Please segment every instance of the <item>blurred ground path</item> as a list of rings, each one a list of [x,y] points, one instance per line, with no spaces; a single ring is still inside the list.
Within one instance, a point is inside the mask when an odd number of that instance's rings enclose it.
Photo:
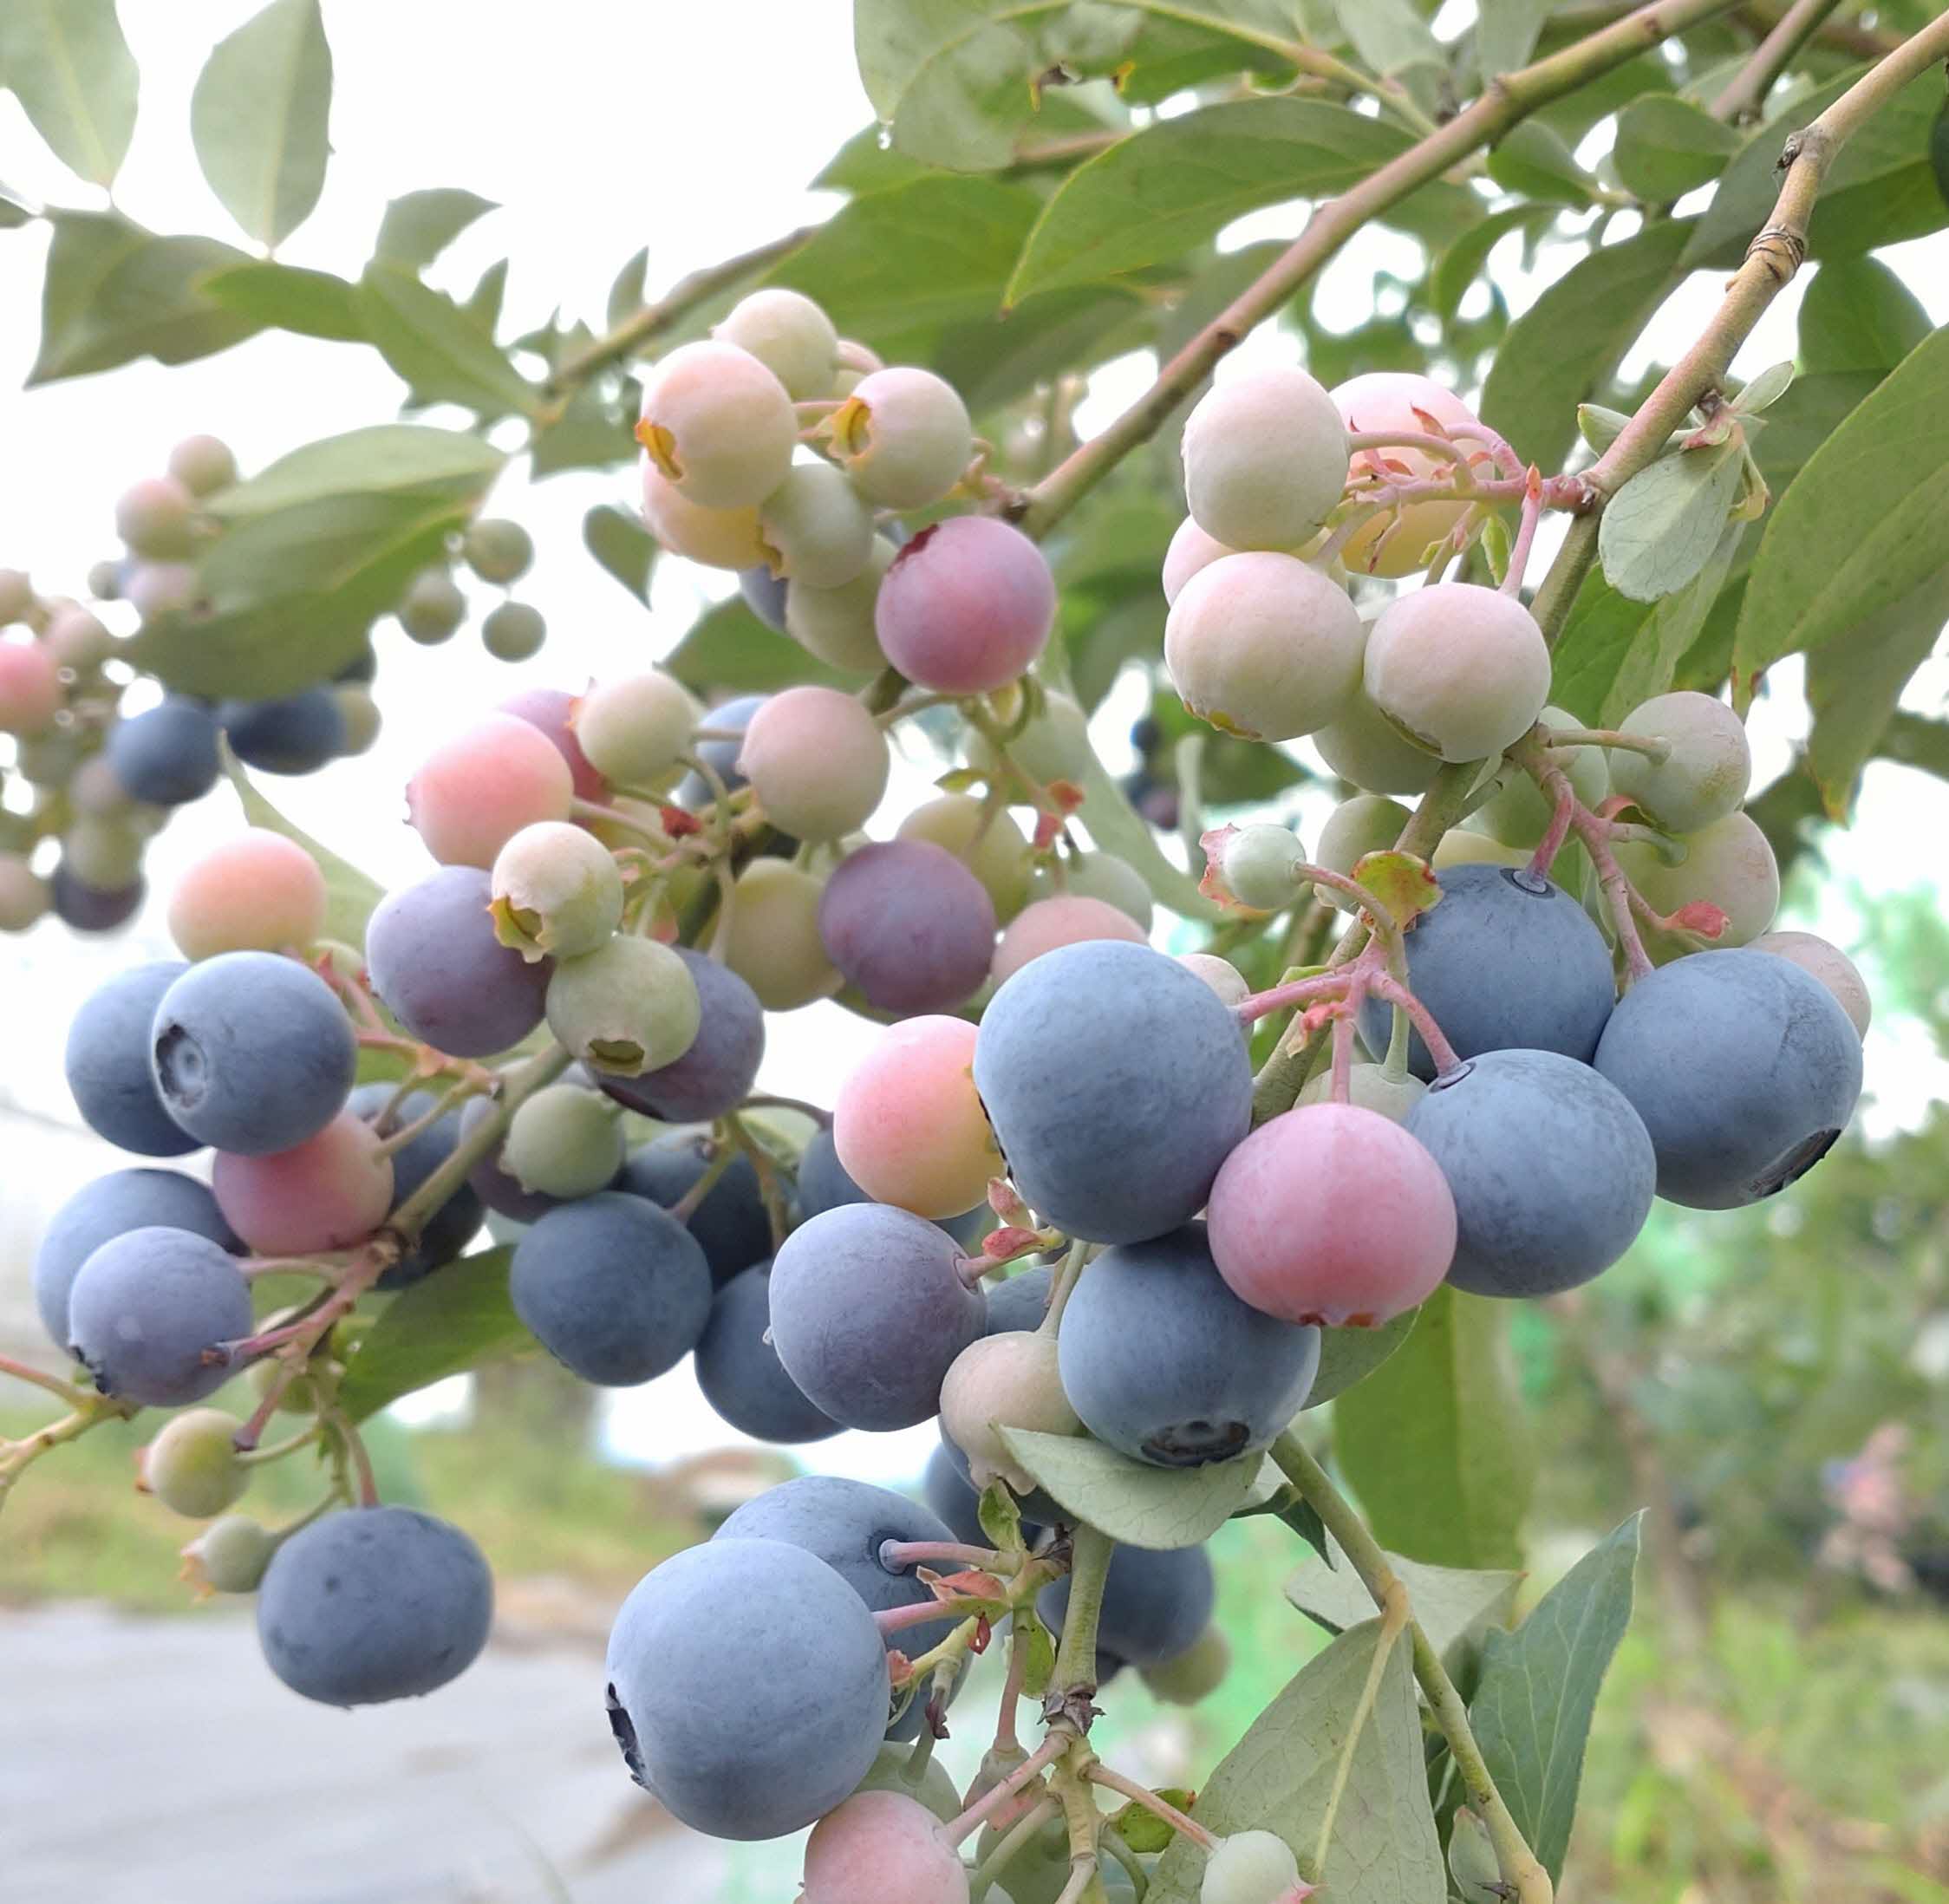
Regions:
[[[71,1896],[120,1904],[675,1904],[719,1894],[725,1849],[682,1829],[623,1779],[602,1712],[600,1652],[593,1646],[501,1630],[475,1666],[434,1697],[344,1713],[297,1699],[271,1677],[245,1620],[225,1612],[177,1620],[143,1620],[75,1604],[0,1611],[0,1901],[34,1904]]]

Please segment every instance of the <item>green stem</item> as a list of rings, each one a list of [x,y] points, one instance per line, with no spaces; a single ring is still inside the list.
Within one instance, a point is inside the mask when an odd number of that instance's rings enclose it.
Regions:
[[[1765,100],[1782,72],[1840,4],[1840,0],[1795,0],[1709,108],[1712,116],[1731,124],[1758,120]]]
[[[969,1894],[974,1900],[986,1900],[989,1888],[1001,1881],[1001,1875],[1033,1836],[1058,1813],[1059,1806],[1053,1797],[1045,1797],[1023,1815],[979,1862],[969,1882]]]
[[[1077,1705],[1085,1707],[1096,1685],[1096,1640],[1106,1576],[1115,1543],[1108,1536],[1085,1523],[1077,1526],[1072,1536],[1069,1595],[1055,1662],[1053,1686],[1045,1709],[1073,1712]],[[1087,1731],[1086,1720],[1078,1721],[1078,1731]]]
[[[1405,1588],[1393,1571],[1388,1557],[1326,1472],[1289,1431],[1276,1440],[1269,1452],[1343,1550],[1385,1616],[1395,1607],[1405,1614],[1415,1674],[1448,1745],[1472,1804],[1480,1814],[1496,1847],[1503,1881],[1513,1888],[1514,1904],[1551,1904],[1555,1889],[1500,1795],[1470,1726],[1464,1702],[1419,1623],[1412,1619]]]

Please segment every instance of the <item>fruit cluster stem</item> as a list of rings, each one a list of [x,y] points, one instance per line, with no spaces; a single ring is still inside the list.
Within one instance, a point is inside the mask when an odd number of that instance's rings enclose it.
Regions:
[[[1324,1470],[1290,1431],[1274,1443],[1270,1454],[1345,1553],[1385,1618],[1392,1607],[1409,1609],[1406,1629],[1411,1645],[1414,1673],[1450,1749],[1470,1801],[1483,1818],[1496,1849],[1503,1882],[1510,1888],[1515,1904],[1553,1904],[1554,1887],[1501,1796],[1470,1726],[1464,1702],[1422,1627],[1411,1616],[1411,1601],[1385,1554]]]

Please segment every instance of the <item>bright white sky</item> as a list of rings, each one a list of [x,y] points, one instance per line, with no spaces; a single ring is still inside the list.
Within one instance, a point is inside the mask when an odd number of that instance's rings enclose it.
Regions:
[[[388,196],[419,186],[466,186],[504,206],[458,239],[433,275],[463,294],[489,264],[512,255],[505,335],[538,324],[556,307],[599,321],[612,276],[638,245],[649,245],[650,290],[834,208],[802,185],[871,115],[852,64],[848,0],[575,0],[516,32],[466,0],[323,0],[336,64],[332,166],[320,207],[280,252],[286,261],[357,275]],[[222,435],[248,473],[300,442],[390,415],[402,387],[372,351],[268,333],[232,352],[172,370],[148,363],[20,394],[36,347],[43,230],[0,231],[0,563],[29,568],[44,590],[81,591],[87,565],[111,552],[114,497],[192,430]],[[662,565],[648,616],[586,558],[578,525],[590,502],[630,497],[627,475],[563,474],[531,491],[516,472],[493,500],[536,534],[538,560],[519,592],[544,609],[551,636],[540,657],[515,668],[486,659],[472,627],[439,652],[417,649],[388,626],[379,632],[386,733],[362,762],[268,789],[293,818],[389,884],[425,871],[397,792],[429,741],[525,683],[574,687],[667,652],[724,580],[674,561]],[[204,231],[242,243],[198,172],[187,131],[190,88],[211,45],[255,10],[257,0],[179,0],[121,9],[142,77],[142,112],[116,195],[122,210],[159,231]],[[52,925],[0,943],[0,1034],[10,1060],[0,1095],[62,1121],[71,1118],[58,1061],[72,1006],[109,969],[171,950],[153,902],[131,935],[82,942]],[[1879,890],[1914,881],[1913,841],[1949,831],[1949,787],[1919,773],[1879,766],[1869,772],[1855,831],[1831,851],[1838,878]],[[684,1370],[616,1400],[612,1425],[617,1446],[645,1458],[666,1457],[727,1440]],[[766,1085],[823,1100],[864,1032],[832,1006],[773,1020]],[[49,155],[9,95],[0,95],[0,178],[37,199],[83,207],[101,202]],[[1871,1039],[1870,1075],[1886,1122],[1913,1119],[1941,1089],[1941,1068],[1884,1029]],[[1376,232],[1330,266],[1320,292],[1326,320],[1351,329],[1371,310],[1373,271],[1413,261],[1405,242]],[[818,1450],[821,1467],[899,1478],[913,1474],[933,1438],[926,1428],[897,1437],[849,1435]],[[154,889],[236,821],[220,796],[173,822],[149,856]],[[1790,665],[1753,720],[1763,779],[1778,773],[1805,714]],[[1718,282],[1700,275],[1673,297],[1629,370],[1682,348],[1718,300]],[[1889,252],[1939,323],[1949,317],[1949,248],[1939,237]],[[51,1185],[23,1170],[9,1194],[48,1206],[108,1158],[63,1144]],[[1742,375],[1791,355],[1798,286],[1777,303],[1740,359]],[[1148,358],[1110,366],[1079,419],[1097,429],[1150,378]],[[1306,208],[1287,205],[1241,222],[1227,242],[1291,234]],[[1098,727],[1113,763],[1137,696],[1118,694]],[[1577,255],[1566,246],[1530,280],[1508,279],[1518,309]],[[1939,657],[1908,703],[1937,713],[1949,679]],[[886,810],[896,816],[926,790],[912,770],[896,779]],[[1849,909],[1837,895],[1815,922],[1849,943]],[[1263,334],[1250,354],[1289,354],[1288,339]]]

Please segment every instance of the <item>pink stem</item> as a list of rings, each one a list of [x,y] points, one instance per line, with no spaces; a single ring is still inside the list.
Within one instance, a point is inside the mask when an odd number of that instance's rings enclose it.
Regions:
[[[349,1419],[341,1415],[335,1418],[334,1425],[342,1437],[357,1477],[359,1506],[373,1507],[379,1505],[379,1496],[375,1477],[367,1451],[361,1438]]]
[[[961,1604],[929,1600],[894,1608],[877,1611],[872,1616],[882,1635],[889,1635],[914,1626],[944,1620],[955,1620],[978,1615],[982,1609],[978,1604]]]
[[[1574,791],[1562,770],[1552,767],[1543,776],[1544,790],[1554,798],[1554,808],[1551,820],[1529,863],[1529,871],[1540,877],[1547,876],[1566,842],[1573,823],[1577,802]]]
[[[1649,975],[1654,968],[1644,947],[1633,912],[1633,889],[1611,850],[1607,825],[1577,802],[1573,802],[1572,824],[1587,847],[1598,874],[1626,962],[1626,969],[1632,982]]]
[[[1344,1105],[1350,1101],[1351,1077],[1351,1057],[1354,1030],[1354,1007],[1350,998],[1347,1009],[1333,1020],[1332,1034],[1331,1096],[1333,1103]]]
[[[1476,440],[1489,445],[1497,466],[1509,475],[1521,475],[1525,468],[1522,460],[1509,442],[1489,426],[1475,420],[1450,426],[1450,434],[1457,440]]]
[[[1426,1008],[1407,988],[1388,973],[1376,972],[1369,981],[1373,993],[1405,1010],[1434,1060],[1438,1072],[1444,1074],[1459,1066],[1461,1060]]]
[[[1135,1802],[1209,1852],[1214,1849],[1217,1841],[1211,1833],[1184,1813],[1152,1791],[1098,1762],[1088,1768],[1085,1777]]]
[[[1535,465],[1527,471],[1518,533],[1515,540],[1501,592],[1512,597],[1518,597],[1543,507],[1542,478]]]
[[[1012,1556],[972,1544],[951,1542],[904,1542],[890,1539],[882,1542],[878,1555],[882,1565],[897,1571],[916,1564],[960,1563],[994,1572],[1012,1570]]]
[[[255,1412],[233,1438],[233,1444],[241,1453],[255,1449],[295,1375],[295,1370],[288,1364],[278,1370]]]
[[[1059,1730],[1001,1782],[974,1802],[945,1828],[949,1842],[958,1843],[996,1810],[1062,1755],[1069,1743],[1067,1736]]]
[[[1249,1025],[1283,1008],[1322,998],[1343,996],[1352,976],[1350,971],[1343,969],[1296,981],[1249,996],[1234,1007],[1234,1013],[1242,1025]]]
[[[1016,1725],[1016,1709],[1023,1694],[1027,1674],[1028,1647],[1020,1627],[1012,1625],[1006,1675],[994,1735],[994,1749],[998,1751],[1010,1751],[1020,1749]]]
[[[41,1388],[73,1405],[79,1392],[75,1385],[8,1356],[0,1355],[0,1373]]]

